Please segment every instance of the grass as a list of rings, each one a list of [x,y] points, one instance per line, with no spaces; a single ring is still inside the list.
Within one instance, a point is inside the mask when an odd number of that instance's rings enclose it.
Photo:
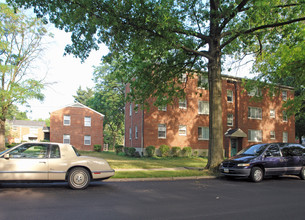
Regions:
[[[82,151],[81,154],[85,156],[89,156],[100,157],[106,159],[111,167],[116,170],[117,169],[148,169],[165,168],[188,167],[192,167],[201,168],[206,166],[207,160],[206,158],[196,157],[187,158],[185,157],[154,157],[150,158],[146,157],[138,158],[128,157],[121,154],[117,155],[113,152],[92,152]],[[205,176],[211,174],[206,170],[201,170],[203,171],[195,170],[188,170],[166,171],[150,171],[152,170],[144,171],[127,171],[116,171],[114,178],[143,178],[166,177],[176,177],[199,176]]]

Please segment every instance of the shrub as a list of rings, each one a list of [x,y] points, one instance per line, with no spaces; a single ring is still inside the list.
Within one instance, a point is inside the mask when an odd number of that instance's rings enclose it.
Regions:
[[[198,151],[194,151],[193,154],[194,157],[197,157],[198,155]]]
[[[153,157],[155,153],[155,147],[151,145],[151,146],[146,147],[146,152],[148,157]]]
[[[134,155],[134,157],[139,158],[142,156],[140,154],[137,150]]]
[[[116,154],[118,154],[122,152],[123,152],[123,147],[125,146],[121,145],[117,145],[116,144],[115,149]]]
[[[128,150],[128,156],[134,157],[135,156],[136,148],[132,147],[129,147]]]
[[[102,147],[101,145],[94,145],[94,151],[100,152]]]
[[[172,147],[171,152],[173,157],[178,157],[181,150],[180,147]]]
[[[182,155],[188,157],[192,156],[191,155],[192,149],[191,147],[184,147],[181,152],[182,152]]]
[[[170,151],[170,147],[166,145],[162,145],[159,147],[160,155],[161,157],[165,156],[169,156],[168,155]]]

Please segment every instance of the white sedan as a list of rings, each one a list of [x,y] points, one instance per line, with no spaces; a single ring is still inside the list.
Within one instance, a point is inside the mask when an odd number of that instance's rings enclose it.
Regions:
[[[0,182],[11,181],[67,181],[69,185],[72,189],[85,189],[90,183],[90,181],[101,180],[107,179],[114,175],[115,171],[110,167],[106,160],[99,158],[85,156],[81,156],[75,148],[69,144],[51,143],[43,143],[24,143],[9,149],[0,153]]]

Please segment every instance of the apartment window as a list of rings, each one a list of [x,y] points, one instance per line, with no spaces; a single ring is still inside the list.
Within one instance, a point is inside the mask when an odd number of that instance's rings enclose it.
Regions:
[[[135,126],[135,139],[138,139],[138,128],[139,127]]]
[[[187,80],[187,74],[182,74],[182,75],[180,79],[182,83],[185,83]]]
[[[282,91],[282,97],[283,101],[287,101],[287,91]]]
[[[262,108],[254,107],[248,107],[248,118],[253,119],[262,119]]]
[[[207,114],[208,116],[209,112],[209,102],[207,101],[199,101],[198,104],[198,114]]]
[[[286,122],[288,121],[288,117],[286,111],[283,111],[283,121]]]
[[[69,126],[71,123],[71,116],[69,115],[64,115],[64,125]]]
[[[260,130],[248,130],[248,141],[255,142],[262,142],[262,131]]]
[[[283,132],[283,143],[288,143],[288,132]]]
[[[232,103],[233,101],[233,91],[231,90],[227,90],[227,102],[228,102]]]
[[[275,111],[276,110],[272,109],[270,111],[270,118],[275,118]]]
[[[166,125],[164,124],[159,124],[158,127],[158,138],[163,139],[167,138],[166,137]]]
[[[185,99],[179,99],[179,108],[182,109],[187,109],[187,100]]]
[[[261,89],[260,89],[256,87],[252,89],[252,90],[248,92],[248,96],[262,96],[262,92]]]
[[[132,115],[132,103],[130,103],[130,113],[129,111],[131,117]]]
[[[87,127],[91,127],[91,117],[84,117],[84,126]]]
[[[270,139],[275,139],[275,131],[270,131]]]
[[[208,78],[205,76],[199,76],[198,79],[198,88],[203,89],[208,89],[209,87]]]
[[[136,104],[135,107],[135,113],[138,113],[138,104]]]
[[[84,145],[91,145],[91,136],[89,135],[85,135],[84,138]]]
[[[198,140],[209,140],[209,127],[198,127]]]
[[[233,126],[233,114],[228,114],[227,117],[227,126]]]
[[[70,144],[70,135],[65,134],[67,135],[63,135],[63,143],[66,144]]]
[[[132,137],[132,128],[129,128],[129,138],[131,141]]]
[[[187,134],[187,126],[183,125],[179,125],[179,131],[178,132],[180,136],[186,136]]]
[[[158,109],[160,111],[167,111],[167,105],[162,105],[164,106],[159,106]]]

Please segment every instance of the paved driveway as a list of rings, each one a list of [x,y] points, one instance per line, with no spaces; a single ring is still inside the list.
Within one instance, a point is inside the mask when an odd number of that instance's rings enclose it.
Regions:
[[[134,182],[96,182],[83,191],[75,191],[68,189],[66,184],[62,183],[50,184],[3,184],[0,189],[0,219],[32,219],[54,219],[58,220],[63,219],[145,219],[278,219],[305,219],[305,182],[293,177],[286,177],[277,179],[267,179],[260,183],[254,183],[244,180],[209,179],[191,180]]]

